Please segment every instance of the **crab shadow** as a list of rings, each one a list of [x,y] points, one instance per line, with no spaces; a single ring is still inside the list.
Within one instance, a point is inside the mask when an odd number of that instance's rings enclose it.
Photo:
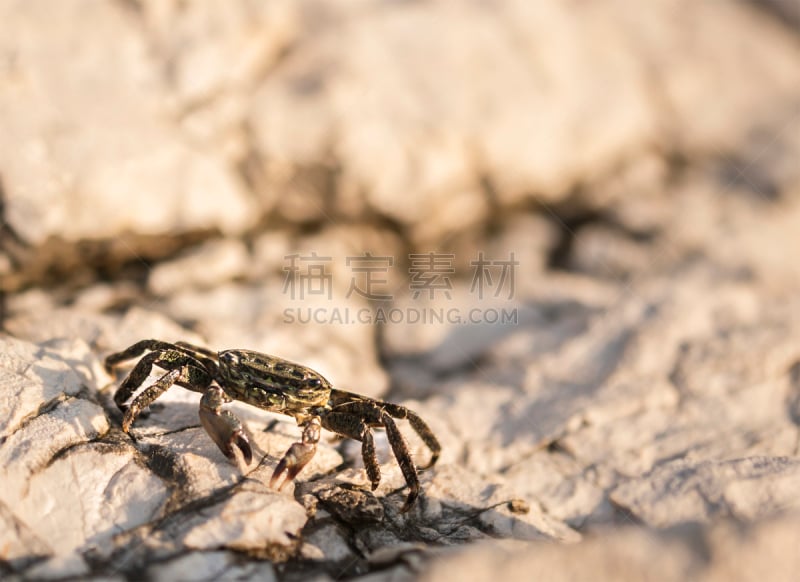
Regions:
[[[175,455],[191,453],[209,462],[224,465],[245,475],[267,464],[272,466],[276,465],[292,441],[299,440],[300,430],[291,419],[235,403],[226,405],[225,409],[233,412],[242,422],[254,457],[249,466],[245,464],[241,451],[234,446],[234,458],[227,458],[203,428],[198,414],[200,395],[175,385],[165,395],[142,412],[131,427],[127,436],[136,447],[145,452],[154,447],[166,448]],[[122,413],[118,410],[111,397],[113,386],[105,395],[110,412],[112,425],[121,429]]]
[[[438,345],[429,351],[398,356],[387,363],[393,382],[392,396],[423,399],[436,396],[446,401],[442,406],[445,416],[450,405],[456,410],[463,391],[482,391],[497,408],[488,410],[472,421],[488,423],[477,430],[477,434],[491,434],[501,447],[524,440],[541,446],[564,432],[566,424],[579,415],[600,396],[635,341],[637,327],[657,313],[657,308],[649,307],[627,320],[610,321],[605,317],[606,309],[569,300],[532,302],[519,308],[516,323],[504,325],[472,325],[454,326]],[[449,423],[456,425],[460,421],[453,417]],[[592,328],[602,326],[600,334]]]
[[[426,351],[387,356],[386,366],[393,380],[393,396],[420,399],[458,390],[458,384],[450,381],[474,378],[493,384],[509,386],[523,386],[527,368],[539,358],[556,350],[588,329],[591,318],[598,313],[600,309],[572,300],[531,302],[512,307],[515,317],[507,323],[466,323],[453,326],[437,345]]]

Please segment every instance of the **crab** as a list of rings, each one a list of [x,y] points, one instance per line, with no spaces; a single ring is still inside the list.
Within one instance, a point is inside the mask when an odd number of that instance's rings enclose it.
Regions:
[[[418,471],[433,467],[441,452],[440,443],[428,426],[417,414],[405,407],[333,388],[328,380],[311,368],[277,357],[249,350],[233,349],[216,352],[184,342],[171,343],[149,339],[140,341],[122,351],[109,355],[105,360],[105,368],[110,373],[122,362],[139,357],[146,351],[114,394],[114,402],[124,412],[122,428],[126,433],[142,411],[174,384],[202,394],[198,411],[201,425],[226,457],[235,459],[234,446],[239,449],[246,464],[250,464],[253,457],[251,445],[240,420],[229,411],[222,409],[223,404],[236,400],[269,411],[294,417],[302,432],[301,440],[292,444],[278,463],[271,477],[270,486],[274,488],[284,474],[279,490],[294,479],[313,458],[322,427],[344,437],[361,441],[363,462],[373,491],[380,484],[381,474],[376,454],[372,428],[383,427],[410,492],[401,512],[409,511],[420,494]],[[432,453],[429,462],[418,469],[413,462],[406,442],[394,419],[406,419]],[[135,393],[149,376],[154,365],[167,372],[133,398]]]

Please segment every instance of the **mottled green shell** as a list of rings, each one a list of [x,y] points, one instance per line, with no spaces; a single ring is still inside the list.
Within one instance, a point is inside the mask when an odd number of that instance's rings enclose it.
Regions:
[[[324,406],[328,402],[331,391],[331,386],[327,379],[308,367],[269,355],[247,350],[227,350],[219,353],[219,366],[221,374],[225,381],[224,390],[233,398],[264,409],[288,414],[305,412],[310,407]]]

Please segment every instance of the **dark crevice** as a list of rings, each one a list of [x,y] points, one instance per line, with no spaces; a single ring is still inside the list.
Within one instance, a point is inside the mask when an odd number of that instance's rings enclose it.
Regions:
[[[85,239],[74,241],[52,236],[34,249],[26,249],[24,258],[19,268],[0,277],[0,292],[9,293],[19,292],[33,287],[62,290],[66,292],[84,287],[96,282],[108,282],[131,281],[143,285],[154,263],[173,258],[188,248],[221,235],[216,229],[188,232],[172,236],[125,233],[110,239]]]
[[[691,390],[687,384],[683,368],[685,358],[691,347],[689,343],[684,342],[679,346],[678,351],[671,369],[667,377],[671,385],[677,393],[678,397],[676,405],[676,410],[683,410],[692,396]]]
[[[800,428],[800,359],[791,365],[788,371],[789,381],[789,385],[785,400],[785,405],[788,416],[792,423]]]
[[[114,442],[105,439],[105,433],[89,440],[69,444],[54,453],[43,468],[49,467],[58,461],[69,457],[72,453],[79,452],[84,449],[89,448],[98,448],[105,454],[123,454],[131,452],[132,447],[125,445],[122,441]]]
[[[629,508],[615,501],[607,494],[606,499],[614,511],[612,522],[617,525],[630,525],[643,527],[647,524]]]
[[[554,270],[570,270],[570,261],[578,233],[581,228],[587,225],[601,221],[599,214],[592,211],[577,214],[571,217],[566,216],[562,217],[557,214],[552,214],[548,217],[557,227],[556,231],[559,233],[557,242],[550,252],[546,262],[548,268]]]
[[[162,432],[154,433],[147,435],[151,438],[156,438],[179,433],[189,430],[201,428],[203,426],[199,424],[195,425],[190,425]]]
[[[20,269],[27,255],[30,251],[29,246],[17,233],[8,221],[6,213],[6,200],[7,196],[2,177],[0,174],[0,254],[6,257],[12,270]],[[7,298],[8,292],[2,283],[2,279],[8,274],[3,273],[0,277],[0,330],[5,329],[5,323],[7,315]]]
[[[162,480],[167,486],[170,493],[166,506],[166,512],[171,513],[179,510],[186,505],[187,499],[192,495],[191,476],[182,461],[180,455],[166,447],[154,444],[146,446],[142,452],[147,468]]]
[[[16,268],[20,268],[24,263],[25,258],[30,251],[30,246],[16,231],[11,225],[7,219],[6,206],[7,193],[6,193],[2,177],[0,175],[0,250],[8,259],[12,267]]]
[[[132,282],[146,296],[145,284],[155,264],[177,258],[190,249],[209,241],[224,238],[218,229],[197,230],[171,235],[144,235],[127,232],[113,238],[72,240],[52,236],[33,249],[22,242],[10,226],[3,222],[0,231],[0,245],[12,259],[12,271],[0,275],[0,297],[35,287],[50,290],[57,301],[67,305],[75,296],[75,291],[99,282]],[[279,228],[288,228],[288,237],[297,239],[320,234],[330,227],[332,219],[340,227],[353,227],[363,225],[393,234],[400,243],[401,252],[394,267],[404,270],[407,254],[416,251],[411,228],[389,216],[365,209],[366,214],[357,220],[340,216],[335,206],[340,170],[337,165],[324,165],[313,171],[316,191],[320,191],[323,216],[298,223],[289,223],[274,210],[266,212],[253,228],[241,237],[251,247],[260,234]],[[588,224],[601,223],[622,231],[625,236],[637,242],[648,242],[654,233],[632,231],[605,213],[584,208],[577,197],[559,205],[545,207],[532,199],[511,208],[501,208],[489,178],[485,177],[481,180],[491,205],[490,221],[470,236],[481,240],[499,233],[508,219],[523,212],[541,215],[555,223],[561,236],[549,253],[547,264],[550,269],[568,269],[575,233]],[[238,172],[251,191],[258,192],[264,190],[263,161],[254,153],[242,161]],[[123,309],[133,298],[121,299]]]
[[[800,34],[800,4],[795,0],[747,0],[747,3],[763,14],[777,21],[796,37]]]
[[[47,414],[72,397],[65,393],[60,393],[55,398],[43,403],[34,411],[22,418],[19,423],[10,431],[9,436],[11,436],[17,432],[24,429],[32,422],[42,415]]]
[[[550,251],[546,263],[548,268],[554,270],[570,271],[574,270],[571,262],[576,242],[582,229],[588,226],[599,225],[605,226],[614,231],[618,232],[626,238],[636,243],[643,244],[650,242],[657,236],[656,232],[635,230],[623,224],[608,212],[585,208],[574,211],[563,211],[557,208],[547,208],[547,212],[542,214],[554,224],[558,233],[557,242]]]
[[[490,237],[499,234],[502,230],[504,222],[504,213],[497,188],[491,177],[487,174],[483,174],[479,176],[478,182],[483,193],[488,206],[488,219],[484,226],[486,234]]]
[[[84,558],[92,569],[94,575],[122,574],[131,580],[147,579],[149,570],[155,564],[168,562],[186,554],[185,550],[175,544],[186,522],[199,519],[204,510],[212,508],[228,499],[248,481],[244,478],[236,483],[215,490],[206,496],[189,501],[170,509],[169,504],[163,515],[147,523],[117,535],[115,550],[111,556],[100,555],[90,550],[84,554]],[[298,543],[298,539],[290,546],[263,547],[258,556],[247,553],[241,553],[243,559],[249,560],[254,557],[279,562],[284,561],[296,554]],[[151,545],[147,540],[153,538],[162,538],[165,549],[155,554]]]
[[[576,460],[577,458],[573,450],[564,444],[561,440],[563,437],[553,439],[547,446],[546,449],[549,454],[558,454],[563,455],[572,460]]]
[[[23,417],[17,425],[10,430],[9,434],[0,441],[0,445],[8,438],[21,430],[25,429],[29,424],[41,416],[52,411],[65,402],[74,398],[74,396],[64,393],[59,393],[57,396],[43,403],[34,411]]]

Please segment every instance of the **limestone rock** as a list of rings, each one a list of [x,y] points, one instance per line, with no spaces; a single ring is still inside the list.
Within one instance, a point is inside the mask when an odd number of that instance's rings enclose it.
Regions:
[[[202,520],[185,532],[182,544],[189,549],[209,550],[222,547],[255,553],[262,551],[271,552],[270,544],[278,544],[290,547],[306,519],[305,510],[298,504],[288,504],[278,493],[243,490],[218,506],[212,507],[202,513]]]
[[[757,457],[725,461],[695,463],[680,461],[660,466],[643,479],[636,479],[622,484],[611,493],[610,498],[612,502],[630,512],[633,517],[651,525],[662,527],[693,520],[708,520],[720,516],[731,516],[750,521],[797,509],[798,502],[795,493],[800,475],[800,466],[795,460]]]
[[[276,580],[275,572],[271,564],[267,562],[252,562],[248,564],[240,564],[235,553],[223,551],[211,551],[207,552],[193,552],[163,563],[156,564],[150,567],[147,572],[149,579],[160,582],[169,582],[175,580],[198,582],[221,580],[242,580],[255,579],[270,582]]]
[[[13,55],[0,70],[6,140],[0,149],[7,219],[22,239],[36,246],[51,237],[68,240],[112,238],[128,232],[165,235],[209,229],[239,235],[270,213],[291,224],[383,216],[402,225],[411,239],[424,246],[481,227],[495,211],[538,200],[550,204],[565,201],[574,185],[613,173],[622,164],[635,167],[656,149],[705,154],[748,143],[754,129],[779,126],[791,108],[800,76],[797,49],[792,32],[739,3],[700,6],[687,0],[660,0],[644,11],[608,0],[585,12],[563,6],[533,7],[521,1],[486,8],[449,1],[431,5],[358,4],[341,8],[316,0],[182,5],[176,2],[142,2],[137,9],[87,2],[62,4],[54,14],[46,2],[4,3],[0,15],[12,32],[3,41]],[[73,22],[75,26],[57,27],[52,22]]]
[[[247,196],[232,167],[218,154],[193,146],[168,119],[173,113],[159,70],[161,64],[155,58],[132,12],[119,5],[80,2],[60,4],[55,10],[47,2],[3,3],[0,7],[0,18],[10,28],[1,45],[14,56],[2,69],[0,107],[6,138],[0,146],[0,157],[7,200],[7,218],[22,238],[35,246],[54,236],[69,239],[112,237],[128,230],[146,233],[167,233],[180,226],[185,229],[219,228],[231,232],[240,232],[252,223],[258,208]]]
[[[797,554],[791,550],[798,541],[796,515],[747,527],[728,522],[704,530],[696,526],[657,532],[628,527],[612,531],[601,531],[577,545],[563,545],[543,544],[514,549],[499,547],[496,542],[467,553],[457,552],[434,563],[421,579],[435,581],[467,576],[477,579],[501,577],[505,580],[528,580],[533,573],[549,580],[613,579],[627,581],[650,579],[676,581],[688,578],[704,581],[730,580],[757,581],[767,576],[776,580],[792,580],[798,566]]]

